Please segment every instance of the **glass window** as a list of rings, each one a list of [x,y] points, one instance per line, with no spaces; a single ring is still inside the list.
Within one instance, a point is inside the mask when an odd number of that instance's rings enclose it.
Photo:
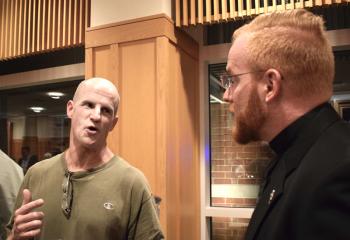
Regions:
[[[211,239],[220,240],[227,240],[231,239],[238,240],[244,240],[245,234],[249,221],[249,219],[245,218],[220,217],[212,217],[211,220],[212,231],[211,232]]]
[[[18,162],[22,159],[29,158],[34,161],[39,161],[62,152],[69,145],[69,136],[70,122],[66,115],[66,104],[68,100],[72,98],[75,90],[80,81],[75,81],[61,83],[27,87],[0,91],[0,127],[1,135],[0,148],[12,158]],[[22,166],[25,170],[30,166]]]
[[[272,156],[272,152],[266,143],[256,142],[245,145],[241,145],[235,142],[231,134],[232,122],[232,116],[228,109],[229,104],[225,103],[222,97],[225,89],[221,86],[219,77],[225,70],[226,62],[219,64],[213,64],[209,65],[209,69],[210,85],[209,89],[210,93],[210,127],[211,161],[211,205],[225,207],[255,207],[260,182],[261,182],[265,168]]]

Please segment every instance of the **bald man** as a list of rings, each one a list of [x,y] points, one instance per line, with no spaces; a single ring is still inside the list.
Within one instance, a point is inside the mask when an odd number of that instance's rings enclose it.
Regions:
[[[115,126],[118,120],[117,112],[119,101],[119,95],[115,85],[105,79],[99,78],[91,78],[80,83],[75,93],[74,98],[67,103],[67,116],[71,119],[70,142],[69,148],[65,152],[47,160],[42,161],[30,169],[26,175],[16,202],[15,213],[9,226],[11,233],[8,239],[76,239],[163,239],[153,198],[146,180],[142,173],[117,156],[108,148],[106,140],[109,133]]]

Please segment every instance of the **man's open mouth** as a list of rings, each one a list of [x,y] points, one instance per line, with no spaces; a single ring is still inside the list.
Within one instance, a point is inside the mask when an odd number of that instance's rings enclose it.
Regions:
[[[90,126],[87,128],[89,132],[94,133],[96,133],[98,130],[99,129],[93,126]]]

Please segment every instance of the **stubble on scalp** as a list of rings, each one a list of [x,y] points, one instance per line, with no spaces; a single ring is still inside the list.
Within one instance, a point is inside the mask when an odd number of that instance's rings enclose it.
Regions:
[[[117,114],[118,108],[120,100],[119,92],[112,82],[106,79],[102,78],[94,77],[96,78],[91,78],[83,81],[79,84],[76,90],[73,98],[73,102],[77,102],[81,96],[81,95],[86,94],[87,94],[85,90],[92,86],[96,88],[100,88],[102,87],[113,95],[113,102],[115,113],[116,116]]]

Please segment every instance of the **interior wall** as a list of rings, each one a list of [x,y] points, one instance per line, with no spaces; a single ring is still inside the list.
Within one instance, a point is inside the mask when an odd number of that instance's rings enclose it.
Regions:
[[[120,0],[91,0],[91,27],[94,27],[106,24],[118,22],[128,20],[159,14],[165,14],[169,17],[171,17],[171,0],[146,0],[148,1],[130,0],[126,1]]]

